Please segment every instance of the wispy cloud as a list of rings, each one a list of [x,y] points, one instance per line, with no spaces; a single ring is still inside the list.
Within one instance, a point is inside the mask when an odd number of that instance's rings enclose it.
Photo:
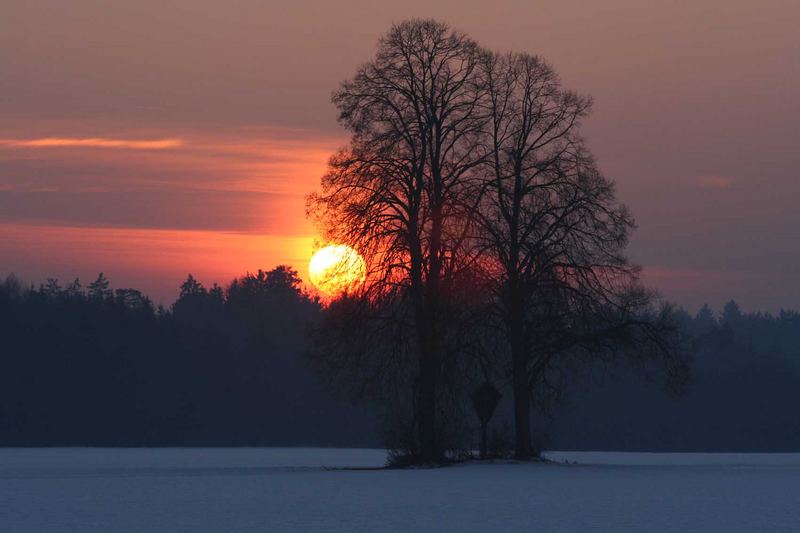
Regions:
[[[146,150],[160,150],[179,147],[184,145],[183,139],[173,138],[136,140],[92,137],[88,138],[54,137],[47,137],[34,139],[0,139],[0,146],[19,148],[54,148],[69,147],[92,148],[112,148]]]
[[[36,125],[39,132],[17,133],[0,129],[0,190],[24,192],[47,190],[70,192],[150,190],[156,195],[158,191],[193,190],[211,190],[290,194],[300,198],[316,187],[325,170],[328,157],[342,142],[341,138],[317,131],[298,132],[277,127],[268,129],[212,129],[205,126],[179,125],[149,136],[144,132],[135,130],[111,132],[109,124],[98,124],[96,133],[73,135],[41,133],[45,125]],[[53,124],[51,130],[68,131],[69,124]],[[17,130],[25,127],[16,123]]]
[[[340,138],[317,131],[295,131],[277,127],[265,129],[213,129],[200,125],[173,125],[151,133],[107,124],[63,124],[49,124],[13,125],[17,131],[0,129],[0,223],[44,224],[58,226],[115,227],[217,231],[289,235],[312,235],[315,229],[305,216],[305,194],[315,189],[325,171],[327,158],[341,142]]]
[[[692,180],[691,185],[697,188],[706,189],[729,189],[733,184],[733,180],[727,177],[715,175],[707,175],[705,176],[699,176]]]
[[[732,272],[711,269],[671,267],[655,266],[646,266],[643,270],[644,276],[652,280],[706,280],[723,276],[730,277]]]

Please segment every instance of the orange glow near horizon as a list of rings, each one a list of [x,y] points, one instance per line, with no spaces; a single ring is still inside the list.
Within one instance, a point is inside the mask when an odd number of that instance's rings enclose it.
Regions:
[[[305,196],[317,187],[328,157],[342,140],[319,132],[277,127],[246,127],[212,128],[207,125],[177,124],[149,127],[93,122],[79,124],[48,121],[0,124],[0,162],[4,167],[0,176],[0,277],[13,273],[25,282],[37,285],[52,277],[66,284],[78,276],[85,286],[101,271],[111,280],[112,286],[138,288],[158,302],[171,304],[181,283],[189,273],[209,287],[213,282],[224,286],[235,277],[284,264],[294,267],[308,283],[308,263],[313,251],[315,229],[305,215]]]
[[[38,226],[0,224],[0,249],[8,251],[13,261],[5,261],[0,267],[0,277],[14,273],[24,282],[37,284],[51,277],[58,278],[63,286],[78,276],[85,287],[101,271],[109,278],[114,288],[129,287],[141,290],[156,302],[170,304],[177,295],[179,285],[189,273],[208,287],[215,283],[225,286],[234,278],[260,269],[267,270],[283,263],[297,269],[302,280],[308,281],[307,266],[313,244],[313,237],[300,235],[242,234],[210,231]]]

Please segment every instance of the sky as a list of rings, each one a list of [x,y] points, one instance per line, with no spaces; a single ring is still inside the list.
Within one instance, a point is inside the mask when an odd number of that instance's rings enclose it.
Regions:
[[[643,266],[644,281],[692,312],[707,301],[716,310],[733,297],[746,309],[770,311],[800,307],[800,43],[800,4],[795,0],[634,0],[442,1],[173,1],[3,0],[0,13],[0,271],[37,284],[52,276],[67,282],[78,276],[86,284],[102,270],[115,287],[132,286],[169,305],[189,271],[205,284],[224,283],[245,272],[290,263],[305,277],[316,234],[304,211],[304,196],[316,189],[330,153],[347,141],[330,100],[331,92],[373,54],[377,40],[394,23],[410,17],[434,17],[468,33],[488,48],[538,53],[555,66],[566,86],[594,98],[594,112],[583,130],[603,172],[617,183],[619,198],[629,206],[639,225],[628,248],[631,259]]]

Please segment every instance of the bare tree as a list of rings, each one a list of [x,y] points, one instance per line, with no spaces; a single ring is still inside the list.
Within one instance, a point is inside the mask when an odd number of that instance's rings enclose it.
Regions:
[[[321,224],[327,239],[355,247],[367,260],[367,280],[360,296],[367,302],[359,307],[359,316],[373,322],[394,321],[393,331],[404,339],[394,345],[412,355],[414,372],[409,396],[415,408],[416,452],[423,461],[439,461],[444,451],[437,432],[443,369],[453,351],[447,330],[459,279],[474,261],[469,244],[479,187],[476,170],[485,160],[484,85],[480,65],[482,52],[472,40],[441,23],[425,20],[414,20],[395,25],[379,43],[376,58],[359,68],[354,77],[343,83],[332,99],[339,110],[339,121],[353,134],[348,146],[331,159],[320,193],[310,197],[308,210]]]
[[[531,391],[540,384],[556,356],[581,351],[597,355],[618,350],[639,340],[643,351],[647,346],[663,348],[665,357],[669,358],[666,321],[656,320],[651,308],[652,294],[638,286],[638,268],[629,262],[623,253],[634,223],[626,208],[617,201],[613,184],[599,172],[579,133],[580,124],[590,111],[591,100],[564,89],[554,70],[540,58],[524,54],[486,55],[483,65],[489,92],[489,158],[486,164],[488,186],[479,211],[484,238],[482,269],[495,288],[494,313],[507,338],[516,428],[515,457],[522,459],[531,457]]]
[[[445,451],[442,424],[458,418],[460,386],[466,382],[489,379],[488,361],[494,361],[497,328],[506,348],[514,396],[517,458],[531,457],[531,397],[559,355],[581,353],[600,357],[629,348],[632,353],[648,348],[672,361],[667,310],[654,310],[652,294],[639,286],[638,269],[623,254],[634,223],[626,208],[617,201],[613,185],[598,170],[578,131],[591,106],[591,100],[564,89],[554,70],[539,58],[523,54],[496,55],[479,48],[472,40],[438,22],[414,20],[396,25],[379,43],[377,55],[339,88],[333,97],[342,124],[352,133],[350,144],[331,159],[320,193],[310,196],[307,210],[319,223],[327,239],[355,247],[367,260],[367,281],[358,294],[350,294],[331,307],[319,359],[337,371],[348,371],[362,389],[395,390],[412,412],[414,436],[406,448],[423,461],[438,461]]]

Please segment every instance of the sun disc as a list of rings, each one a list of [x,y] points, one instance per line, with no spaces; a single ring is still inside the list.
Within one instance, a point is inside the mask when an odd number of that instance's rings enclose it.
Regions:
[[[352,290],[365,280],[366,267],[364,260],[358,252],[347,245],[331,244],[319,249],[312,257],[309,266],[309,276],[312,283],[322,292],[328,295],[333,295]]]

